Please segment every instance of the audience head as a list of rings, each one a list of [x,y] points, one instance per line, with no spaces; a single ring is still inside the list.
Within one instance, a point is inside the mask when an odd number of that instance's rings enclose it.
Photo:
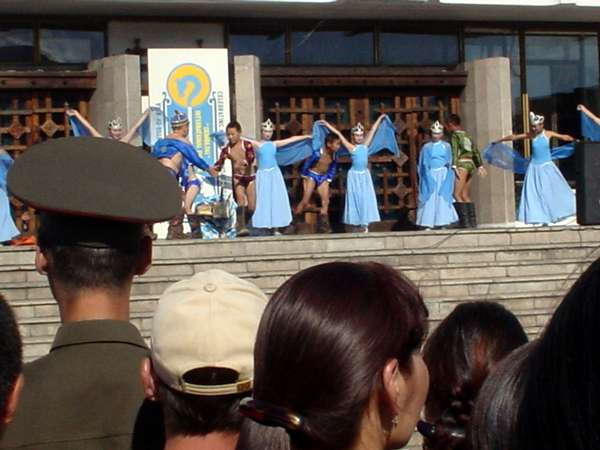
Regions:
[[[253,357],[254,343],[261,314],[267,301],[265,296],[255,285],[220,270],[211,270],[206,272],[201,272],[168,288],[161,297],[153,320],[151,342],[151,359],[146,360],[142,367],[142,380],[147,397],[160,402],[164,413],[167,440],[176,436],[199,437],[214,433],[221,433],[235,444],[242,419],[239,409],[239,400],[251,393],[253,382]]]
[[[530,372],[536,375],[527,380],[517,428],[521,448],[533,448],[537,450],[560,449],[578,450],[600,448],[600,351],[597,346],[600,341],[600,260],[596,260],[575,283],[556,310],[542,336],[530,356]]]
[[[181,207],[181,192],[178,184],[155,159],[146,153],[127,144],[108,139],[84,138],[63,138],[52,140],[33,146],[17,160],[8,175],[8,187],[13,195],[39,211],[38,238],[36,266],[40,272],[48,276],[52,290],[59,303],[66,298],[75,299],[81,291],[101,290],[127,293],[134,275],[144,273],[151,263],[151,240],[144,235],[144,224],[165,220],[177,214]],[[144,173],[144,178],[137,177],[138,173]]]
[[[430,373],[431,385],[425,407],[425,420],[434,425],[467,429],[473,405],[482,385],[495,365],[513,350],[527,342],[527,337],[517,318],[502,305],[490,302],[474,302],[460,304],[443,320],[429,338],[424,348],[423,354]],[[464,449],[466,444],[460,437],[433,436],[425,439],[425,449]],[[457,434],[464,436],[465,432]]]
[[[22,366],[22,344],[18,326],[10,306],[4,298],[0,295],[0,432],[13,418],[15,413],[20,392],[23,385]]]
[[[334,262],[313,267],[299,272],[283,284],[275,293],[266,308],[260,324],[255,351],[255,387],[253,399],[245,399],[242,404],[243,413],[266,426],[252,426],[241,438],[245,449],[287,449],[291,448],[348,449],[359,442],[372,448],[397,448],[406,444],[412,433],[426,397],[428,382],[427,370],[420,354],[420,347],[426,332],[427,311],[419,292],[411,283],[390,267],[375,263]]]
[[[528,366],[528,356],[535,347],[536,342],[534,341],[515,350],[501,362],[497,366],[484,383],[475,404],[469,431],[469,448],[473,450],[515,450],[519,447],[515,432],[517,424],[520,404],[523,402],[524,386],[527,380],[535,377],[530,377],[531,372]],[[532,449],[538,449],[535,445]]]

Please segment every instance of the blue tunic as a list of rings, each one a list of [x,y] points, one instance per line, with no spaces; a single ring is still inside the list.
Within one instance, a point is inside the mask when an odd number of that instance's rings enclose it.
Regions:
[[[188,144],[180,140],[172,138],[164,138],[158,140],[154,145],[151,152],[152,156],[158,159],[167,158],[172,158],[179,153],[183,156],[183,161],[180,169],[177,175],[182,186],[187,190],[188,184],[188,166],[191,164],[202,170],[209,170],[209,164],[199,156],[195,148],[190,144]]]
[[[425,227],[445,226],[457,221],[458,217],[453,205],[452,195],[454,184],[454,173],[451,168],[452,162],[452,151],[450,145],[444,141],[426,143],[420,151],[418,170],[419,180],[419,198],[417,214],[417,225]]]
[[[14,161],[8,153],[3,152],[0,156],[0,242],[4,242],[10,240],[20,234],[12,218],[9,200],[7,193],[7,175],[9,170],[12,166]]]
[[[546,224],[553,223],[574,215],[576,211],[575,196],[567,182],[558,168],[553,162],[549,139],[544,131],[535,137],[532,142],[532,157],[527,169],[522,190],[518,214],[518,220],[529,224]]]
[[[263,142],[257,151],[256,196],[256,208],[252,218],[252,225],[257,228],[273,228],[286,227],[291,223],[292,217],[289,199],[285,182],[276,158],[277,150],[275,143],[271,142]]]
[[[376,194],[370,172],[368,168],[368,157],[369,149],[364,145],[357,145],[351,154],[352,164],[347,176],[347,181],[345,205],[343,220],[346,224],[366,226],[370,223],[380,221],[380,217],[377,204]]]

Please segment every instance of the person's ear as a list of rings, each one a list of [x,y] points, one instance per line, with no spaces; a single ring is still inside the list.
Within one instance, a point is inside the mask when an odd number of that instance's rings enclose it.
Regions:
[[[142,360],[140,371],[141,382],[144,390],[144,394],[147,399],[151,401],[156,401],[158,394],[158,384],[154,373],[152,369],[152,364],[151,359],[147,357]]]
[[[148,236],[143,236],[141,244],[141,249],[136,266],[135,271],[135,275],[142,275],[146,273],[150,269],[152,262],[152,239]]]
[[[14,418],[16,413],[19,400],[24,384],[24,377],[22,372],[17,378],[8,397],[4,413],[3,424],[6,425],[10,423]]]
[[[45,253],[41,250],[39,246],[36,246],[35,261],[35,267],[39,274],[43,275],[47,275],[49,266],[47,257]]]
[[[383,385],[391,411],[389,412],[396,416],[401,411],[406,400],[406,382],[400,370],[398,359],[390,359],[383,368]]]

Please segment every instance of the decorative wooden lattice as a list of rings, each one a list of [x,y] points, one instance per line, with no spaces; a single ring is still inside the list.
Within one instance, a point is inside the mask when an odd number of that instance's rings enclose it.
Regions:
[[[368,130],[379,114],[388,114],[396,126],[398,132],[397,139],[402,152],[399,158],[384,152],[370,158],[371,173],[373,174],[380,211],[383,221],[379,226],[383,229],[400,228],[414,223],[418,192],[417,164],[420,148],[427,139],[430,125],[435,120],[446,121],[449,114],[460,112],[460,99],[454,95],[441,96],[407,96],[347,98],[310,97],[264,98],[265,114],[273,119],[276,125],[276,138],[280,139],[290,135],[310,134],[315,120],[327,120],[348,136],[351,128],[358,122],[363,123]],[[339,228],[345,193],[346,175],[351,162],[348,158],[340,158],[341,171],[332,184],[331,213],[332,223]],[[299,164],[285,174],[293,199],[300,188]],[[310,211],[317,212],[316,201]]]
[[[42,91],[36,90],[26,90],[4,89],[0,88],[0,146],[10,153],[13,158],[17,158],[29,147],[37,143],[50,139],[68,136],[70,132],[69,124],[65,111],[70,105],[78,109],[83,115],[87,115],[89,91],[85,90],[77,91],[71,91],[63,89]],[[28,208],[16,199],[11,198],[15,220],[18,228],[24,232],[35,230],[35,215],[33,209]]]

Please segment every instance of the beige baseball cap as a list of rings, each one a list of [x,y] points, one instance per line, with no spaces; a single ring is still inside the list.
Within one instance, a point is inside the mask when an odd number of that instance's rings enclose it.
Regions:
[[[221,270],[208,270],[194,275],[169,287],[160,298],[153,320],[151,339],[151,356],[155,373],[164,384],[182,393],[204,396],[215,396],[235,394],[250,391],[253,385],[253,354],[257,330],[262,313],[268,299],[257,286]],[[185,380],[186,372],[207,367],[233,370],[240,375],[235,383],[216,385],[203,385],[193,384]]]

